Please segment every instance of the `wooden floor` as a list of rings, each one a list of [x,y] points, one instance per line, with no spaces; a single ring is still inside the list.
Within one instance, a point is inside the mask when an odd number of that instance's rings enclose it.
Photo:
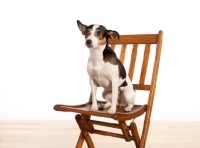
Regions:
[[[79,135],[79,131],[78,127],[74,121],[0,121],[0,148],[74,148],[76,144],[77,139]],[[200,122],[184,122],[162,121],[151,121],[151,124],[146,146],[146,148],[200,148]],[[123,139],[119,139],[97,135],[91,134],[92,138],[95,144],[96,148],[135,148],[134,142],[126,142]],[[139,131],[141,132],[142,126],[142,121],[137,121]],[[111,131],[119,132],[120,134],[121,131],[115,129],[111,129]],[[83,148],[87,148],[85,142]],[[105,127],[100,127],[100,128],[105,130]]]

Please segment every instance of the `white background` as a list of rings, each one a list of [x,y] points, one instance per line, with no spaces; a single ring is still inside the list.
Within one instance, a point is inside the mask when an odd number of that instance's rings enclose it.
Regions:
[[[87,60],[89,53],[87,49],[84,45],[84,39],[77,26],[76,22],[77,18],[87,25],[94,24],[101,24],[105,26],[109,29],[117,30],[120,34],[131,34],[156,33],[160,30],[164,31],[163,45],[154,106],[152,116],[152,120],[196,120],[200,121],[200,96],[199,92],[200,78],[199,64],[200,48],[199,40],[200,14],[199,1],[183,0],[184,1],[160,0],[147,1],[139,0],[128,0],[124,1],[118,0],[101,1],[93,0],[75,0],[71,1],[61,0],[40,0],[36,1],[24,0],[11,1],[0,1],[0,120],[35,119],[74,119],[74,113],[63,113],[54,111],[53,106],[58,103],[69,104],[80,104],[86,102],[88,99],[90,91],[86,69]],[[140,97],[138,97],[136,102],[140,102]],[[98,94],[98,98],[102,97]]]

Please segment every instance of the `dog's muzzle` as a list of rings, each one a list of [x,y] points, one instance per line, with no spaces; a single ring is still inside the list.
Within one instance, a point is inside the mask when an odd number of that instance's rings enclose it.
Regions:
[[[85,44],[86,44],[87,47],[91,49],[95,49],[99,47],[99,43],[98,45],[94,47],[92,44],[92,40],[91,39],[87,39]]]

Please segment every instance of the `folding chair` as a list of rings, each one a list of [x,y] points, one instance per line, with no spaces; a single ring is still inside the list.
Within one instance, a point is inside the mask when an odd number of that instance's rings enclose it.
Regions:
[[[143,60],[141,68],[141,71],[138,84],[133,84],[134,89],[138,90],[149,91],[149,95],[148,99],[147,104],[143,105],[135,105],[130,112],[124,112],[124,108],[117,106],[116,114],[111,114],[107,113],[108,108],[104,110],[92,111],[90,110],[91,104],[91,93],[89,102],[84,104],[71,106],[67,105],[55,105],[54,108],[56,111],[71,112],[79,113],[75,117],[77,123],[81,131],[79,138],[76,145],[76,148],[81,148],[83,144],[84,140],[85,140],[89,148],[95,148],[94,144],[89,134],[98,134],[106,136],[110,136],[125,139],[125,141],[134,141],[136,148],[144,148],[145,146],[149,128],[152,109],[154,98],[158,71],[161,52],[162,44],[162,40],[163,32],[161,31],[157,34],[150,34],[128,35],[121,35],[120,40],[116,39],[109,40],[109,44],[114,51],[115,45],[121,44],[122,45],[120,57],[121,62],[124,63],[126,49],[127,45],[132,44],[133,46],[131,56],[130,66],[128,74],[132,81],[133,77],[135,66],[138,48],[139,44],[145,44]],[[145,84],[145,81],[147,70],[151,46],[152,44],[156,45],[154,62],[153,67],[153,71],[151,75],[151,80],[150,84]],[[141,136],[139,136],[138,130],[135,122],[131,122],[129,126],[125,123],[128,120],[134,119],[140,116],[145,113],[144,122]],[[93,125],[97,125],[121,129],[122,134],[114,133],[106,131],[96,130]],[[111,118],[118,121],[118,123],[112,123],[93,120],[90,119],[91,116],[96,116],[108,118]],[[103,104],[107,102],[102,101],[98,101],[98,104]]]

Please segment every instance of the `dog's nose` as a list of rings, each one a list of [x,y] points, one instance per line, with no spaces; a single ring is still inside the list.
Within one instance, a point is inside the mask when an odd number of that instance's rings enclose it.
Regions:
[[[89,45],[92,43],[92,40],[88,39],[87,41],[86,39],[86,44]]]

